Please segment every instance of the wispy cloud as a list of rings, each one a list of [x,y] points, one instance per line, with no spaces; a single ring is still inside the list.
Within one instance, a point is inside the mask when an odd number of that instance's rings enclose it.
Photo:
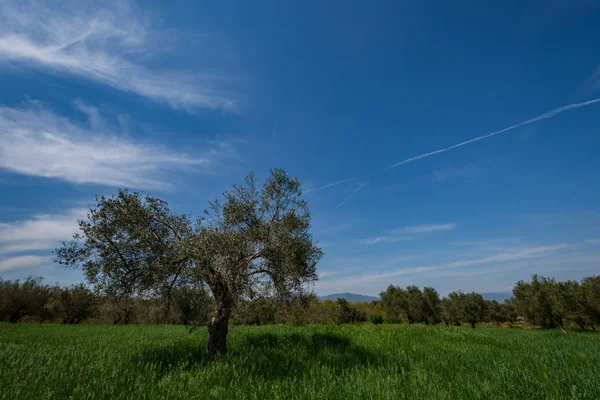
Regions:
[[[368,181],[363,182],[353,191],[351,195],[350,195],[340,203],[335,206],[335,208],[339,207],[346,203],[347,202],[362,190],[370,181],[366,180]]]
[[[353,291],[360,289],[371,288],[369,291],[373,293],[382,290],[389,284],[395,284],[394,278],[402,277],[403,284],[419,283],[419,280],[434,273],[437,277],[463,269],[474,267],[479,267],[487,269],[491,266],[498,273],[513,268],[511,263],[532,260],[543,259],[556,256],[559,252],[569,249],[569,245],[562,243],[551,245],[526,247],[488,255],[483,257],[437,263],[433,263],[420,266],[408,266],[387,272],[381,272],[342,277],[337,277],[332,281],[325,280],[317,282],[316,286],[320,293],[327,293],[333,286],[340,287],[344,290]],[[372,270],[371,263],[364,266]],[[406,264],[406,261],[400,261],[399,264]]]
[[[7,223],[0,223],[0,254],[16,253],[29,251],[48,250],[55,248],[59,243],[70,238],[78,230],[77,220],[85,216],[87,210],[80,208],[72,209],[62,214],[42,214],[36,215],[29,219]]]
[[[446,224],[432,224],[426,225],[408,226],[397,229],[390,231],[391,233],[402,234],[407,234],[428,233],[435,232],[448,231],[452,230],[456,228],[456,223],[448,223]]]
[[[171,187],[166,178],[166,173],[175,170],[191,169],[209,171],[218,158],[229,154],[230,150],[222,145],[206,147],[203,155],[196,158],[180,154],[155,144],[137,142],[107,131],[90,129],[55,114],[36,103],[31,103],[28,108],[16,108],[0,107],[0,168],[28,175],[60,179],[75,183],[88,183],[139,188],[167,189]],[[91,125],[102,125],[97,121],[92,120]]]
[[[600,238],[595,238],[591,239],[588,239],[583,242],[586,244],[592,245],[596,245],[600,244]]]
[[[125,91],[132,92],[151,99],[167,103],[176,108],[191,109],[202,107],[236,110],[236,103],[224,88],[231,83],[225,75],[213,72],[194,72],[150,67],[152,58],[156,56],[157,44],[165,35],[156,28],[161,24],[151,20],[144,10],[127,1],[115,1],[103,3],[80,1],[74,2],[57,2],[52,5],[48,2],[6,0],[0,6],[0,62],[13,62],[79,76]]]
[[[28,268],[41,265],[42,264],[50,262],[50,257],[29,255],[24,255],[22,256],[18,256],[6,259],[0,260],[0,271],[7,271],[17,269]]]
[[[560,113],[573,109],[579,108],[600,102],[600,98],[595,99],[584,102],[567,105],[548,112],[533,118],[494,132],[481,136],[447,147],[412,157],[391,165],[387,168],[394,168],[409,163],[425,158],[452,150],[469,144],[495,136],[508,131],[546,119],[550,118]]]
[[[69,240],[78,229],[78,220],[85,217],[87,210],[83,208],[74,208],[57,213],[49,213],[33,215],[27,219],[7,222],[0,222],[0,271],[5,278],[18,279],[30,274],[43,276],[50,281],[59,281],[64,284],[69,283],[82,282],[83,276],[73,271],[67,271],[53,262],[52,250],[59,246],[61,242]]]
[[[318,274],[318,277],[321,278],[337,275],[339,273],[335,272],[322,272]]]
[[[414,239],[414,234],[422,234],[436,232],[450,231],[456,228],[456,224],[452,223],[447,224],[434,224],[426,225],[408,226],[401,228],[390,230],[385,232],[385,235],[369,238],[358,240],[361,243],[370,245],[385,242],[395,242],[406,241]]]
[[[385,242],[396,242],[412,240],[414,238],[411,236],[400,236],[402,237],[394,236],[379,236],[377,237],[368,238],[364,239],[360,239],[359,242],[365,244],[370,244],[368,245],[375,244]]]
[[[348,182],[352,181],[356,179],[356,177],[352,177],[354,178],[349,178],[345,179],[335,182],[316,188],[303,191],[304,194],[307,193],[324,189],[332,187]]]
[[[439,154],[482,140],[528,125],[532,124],[536,122],[554,117],[556,115],[566,111],[579,108],[598,103],[600,102],[600,98],[596,98],[588,101],[567,105],[550,111],[530,119],[508,127],[497,131],[493,132],[465,141],[443,148],[411,157],[391,165],[385,169],[395,168],[412,162]],[[338,207],[344,204],[357,193],[354,193],[336,206]],[[347,181],[343,180],[324,186],[323,188],[335,185]],[[363,188],[361,186],[358,191]]]

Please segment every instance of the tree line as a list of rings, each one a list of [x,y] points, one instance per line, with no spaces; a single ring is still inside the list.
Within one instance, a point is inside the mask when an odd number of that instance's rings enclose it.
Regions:
[[[193,287],[178,287],[173,290],[170,298],[146,297],[147,298],[110,296],[95,292],[84,284],[77,284],[67,287],[44,284],[41,277],[29,277],[22,281],[18,280],[13,281],[0,279],[0,321],[13,323],[24,322],[50,322],[66,324],[93,323],[118,324],[204,324],[208,322],[208,316],[215,304],[206,290]]]
[[[84,286],[65,288],[47,287],[34,279],[18,282],[2,281],[2,288],[8,295],[1,295],[3,318],[15,322],[25,318],[60,319],[67,324],[92,319],[121,323],[142,322],[181,322],[206,321],[209,335],[206,347],[206,355],[211,358],[227,352],[226,343],[229,323],[355,323],[370,320],[374,323],[399,321],[455,324],[467,322],[474,326],[487,318],[505,318],[513,308],[518,316],[539,325],[564,327],[564,321],[574,321],[594,329],[597,324],[597,281],[559,284],[550,279],[536,277],[532,282],[517,285],[513,302],[506,304],[488,304],[478,294],[456,292],[442,299],[432,288],[390,288],[382,294],[382,301],[370,304],[351,304],[343,300],[319,302],[315,297],[304,293],[304,288],[317,279],[317,265],[324,253],[313,238],[310,229],[311,216],[299,180],[289,176],[284,169],[272,169],[263,184],[256,184],[252,171],[243,183],[234,184],[221,198],[211,201],[201,217],[193,219],[191,214],[173,212],[166,201],[146,194],[122,189],[114,196],[97,196],[85,218],[78,221],[79,229],[71,240],[55,250],[55,261],[68,268],[81,269],[92,292]],[[204,305],[212,309],[207,317],[193,314]]]
[[[413,323],[417,322],[428,324],[444,323],[448,325],[460,325],[467,322],[474,328],[480,322],[490,322],[498,324],[521,322],[533,326],[540,326],[546,328],[559,328],[564,331],[567,323],[583,329],[589,328],[595,331],[600,322],[600,276],[588,277],[579,282],[571,280],[562,283],[554,279],[534,274],[530,281],[520,280],[513,288],[513,297],[502,302],[485,300],[480,293],[464,293],[460,291],[452,292],[441,299],[434,287],[426,287],[422,290],[415,286],[409,286],[404,289],[391,285],[380,294],[382,305],[388,319],[398,319]]]
[[[530,281],[518,281],[513,290],[513,298],[501,302],[485,300],[480,293],[453,292],[442,298],[434,288],[410,286],[403,288],[391,285],[380,294],[381,300],[370,302],[349,302],[344,299],[320,301],[313,293],[284,297],[259,296],[253,300],[242,299],[231,316],[230,323],[236,325],[262,325],[282,323],[295,325],[310,324],[358,323],[387,324],[401,323],[444,324],[452,326],[467,324],[473,327],[480,323],[507,324],[523,324],[564,330],[571,326],[595,331],[600,322],[600,276],[584,278],[581,282],[573,281],[559,282],[554,279],[534,275]],[[178,324],[196,326],[208,323],[215,304],[207,289],[193,286],[174,287],[169,298],[159,297],[111,297],[96,293],[82,283],[68,287],[44,284],[41,278],[10,281],[0,279],[0,322],[51,322],[67,324],[90,323],[137,324]]]

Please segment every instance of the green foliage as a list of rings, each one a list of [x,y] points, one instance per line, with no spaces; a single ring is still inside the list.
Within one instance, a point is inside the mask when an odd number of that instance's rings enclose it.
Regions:
[[[515,307],[514,302],[510,300],[505,300],[502,304],[497,301],[486,301],[487,316],[486,320],[494,323],[498,325],[505,323],[515,323],[517,320],[518,315],[517,315]]]
[[[513,290],[517,313],[521,315],[531,324],[551,328],[558,327],[565,331],[565,320],[569,320],[575,323],[582,329],[589,327],[595,330],[595,326],[600,322],[600,276],[584,278],[581,283],[574,281],[558,282],[554,279],[535,275],[530,282],[519,281]]]
[[[277,308],[277,304],[270,299],[263,297],[258,297],[260,298],[250,301],[245,301],[240,303],[232,315],[232,323],[238,325],[266,325],[275,323]]]
[[[441,301],[437,292],[433,287],[425,287],[422,292],[417,286],[408,286],[405,290],[396,286],[390,285],[385,292],[379,294],[382,300],[383,308],[388,316],[394,318],[401,318],[406,320],[410,323],[420,322],[428,324],[434,324],[442,320]]]
[[[336,301],[339,311],[337,323],[340,324],[347,323],[366,322],[367,320],[366,313],[360,311],[354,306],[346,300],[342,298],[338,298]]]
[[[63,324],[77,324],[89,318],[94,314],[94,310],[96,306],[96,298],[92,292],[83,284],[79,284],[58,291],[53,297],[49,299],[45,306],[56,317],[60,318]]]
[[[468,322],[472,328],[475,328],[477,324],[485,320],[487,312],[486,302],[483,298],[481,294],[473,292],[471,293],[464,293],[459,291],[450,293],[443,301],[443,317],[446,324],[453,325],[460,325],[461,322]]]
[[[484,321],[485,316],[486,312],[486,304],[481,294],[472,292],[472,293],[461,294],[462,309],[464,321],[465,320],[470,323],[472,328],[475,328],[476,324],[480,322]]]
[[[172,295],[172,305],[178,317],[174,322],[186,325],[206,325],[209,321],[211,312],[214,307],[214,302],[205,287],[199,286],[184,285],[174,288]]]
[[[44,307],[50,298],[56,293],[57,288],[42,284],[42,278],[34,278],[30,276],[22,282],[18,280],[12,281],[0,279],[0,321],[7,321],[12,323],[16,323],[20,321],[25,317],[34,317],[39,321],[43,321],[51,318],[51,313]]]
[[[581,283],[580,300],[583,311],[587,322],[594,331],[595,327],[600,324],[600,276],[597,276],[584,278]]]
[[[228,355],[210,363],[201,351],[208,339],[207,330],[197,330],[191,336],[183,326],[42,325],[0,324],[0,399],[334,399],[600,399],[600,336],[586,332],[574,332],[564,335],[556,331],[489,328],[433,328],[420,325],[361,325],[232,327],[230,334]]]
[[[370,316],[370,320],[372,324],[377,325],[382,324],[384,320],[382,316],[379,314],[373,314],[371,315]]]
[[[519,281],[513,290],[516,306],[518,311],[529,323],[539,325],[550,328],[559,327],[564,330],[564,324],[563,320],[567,312],[567,305],[561,292],[561,288],[553,278],[541,277],[535,274],[530,282]]]

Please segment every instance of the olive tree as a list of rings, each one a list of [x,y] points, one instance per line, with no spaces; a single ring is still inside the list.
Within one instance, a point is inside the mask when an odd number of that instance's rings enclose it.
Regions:
[[[283,169],[273,169],[269,178],[260,186],[255,185],[254,174],[250,173],[243,184],[236,184],[224,194],[224,199],[213,201],[203,217],[193,222],[189,215],[173,213],[166,202],[148,195],[120,190],[116,196],[109,198],[102,196],[96,198],[96,205],[91,207],[86,219],[79,221],[80,232],[56,251],[56,260],[65,265],[82,268],[89,283],[108,295],[120,297],[163,294],[168,297],[174,287],[180,284],[208,285],[215,302],[215,311],[208,326],[209,336],[206,351],[208,358],[225,353],[229,319],[237,302],[254,296],[258,290],[272,294],[285,295],[301,290],[306,283],[317,279],[316,266],[323,253],[310,234],[310,215],[302,194],[300,180],[290,177]]]

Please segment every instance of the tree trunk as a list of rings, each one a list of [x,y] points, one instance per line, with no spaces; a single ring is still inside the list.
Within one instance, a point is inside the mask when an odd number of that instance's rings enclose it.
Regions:
[[[471,321],[471,326],[474,330],[476,327],[476,322],[475,321]]]
[[[216,306],[215,315],[208,326],[209,336],[206,348],[206,356],[210,359],[227,352],[226,342],[228,331],[228,323],[233,306],[233,302],[230,294],[225,284],[220,281],[210,287],[216,302]]]
[[[228,332],[228,325],[230,314],[231,313],[227,312],[216,316],[208,326],[209,336],[206,348],[206,356],[211,359],[219,355],[227,353],[226,341]]]

